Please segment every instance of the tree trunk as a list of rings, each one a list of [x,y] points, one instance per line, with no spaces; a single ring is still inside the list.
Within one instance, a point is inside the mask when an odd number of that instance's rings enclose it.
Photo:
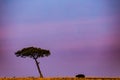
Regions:
[[[39,66],[39,62],[36,60],[38,59],[34,59],[36,63],[39,74],[42,79],[43,77],[43,76]]]

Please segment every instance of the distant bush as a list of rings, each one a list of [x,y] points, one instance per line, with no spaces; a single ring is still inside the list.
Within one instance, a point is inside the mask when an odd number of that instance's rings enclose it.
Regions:
[[[77,74],[76,77],[79,78],[85,78],[85,75],[83,74]]]

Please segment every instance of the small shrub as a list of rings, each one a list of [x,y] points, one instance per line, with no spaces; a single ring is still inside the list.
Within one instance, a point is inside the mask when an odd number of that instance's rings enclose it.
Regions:
[[[79,74],[75,76],[78,78],[85,78],[85,75],[83,74]]]

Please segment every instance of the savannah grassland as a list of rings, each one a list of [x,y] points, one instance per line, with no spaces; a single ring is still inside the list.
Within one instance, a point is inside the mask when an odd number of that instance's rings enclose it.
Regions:
[[[60,77],[62,78],[37,78],[33,77],[21,78],[17,78],[13,77],[15,78],[0,78],[0,80],[120,80],[120,78],[66,78],[64,77],[65,78]]]

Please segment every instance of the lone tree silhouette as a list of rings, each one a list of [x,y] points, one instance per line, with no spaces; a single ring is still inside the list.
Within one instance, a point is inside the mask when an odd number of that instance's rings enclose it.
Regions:
[[[14,54],[18,57],[23,57],[24,58],[29,57],[34,59],[39,73],[40,77],[43,78],[43,75],[40,69],[38,60],[37,59],[42,57],[49,56],[50,55],[50,51],[48,50],[43,49],[35,47],[29,47],[25,48],[21,49],[23,50],[19,50]]]

